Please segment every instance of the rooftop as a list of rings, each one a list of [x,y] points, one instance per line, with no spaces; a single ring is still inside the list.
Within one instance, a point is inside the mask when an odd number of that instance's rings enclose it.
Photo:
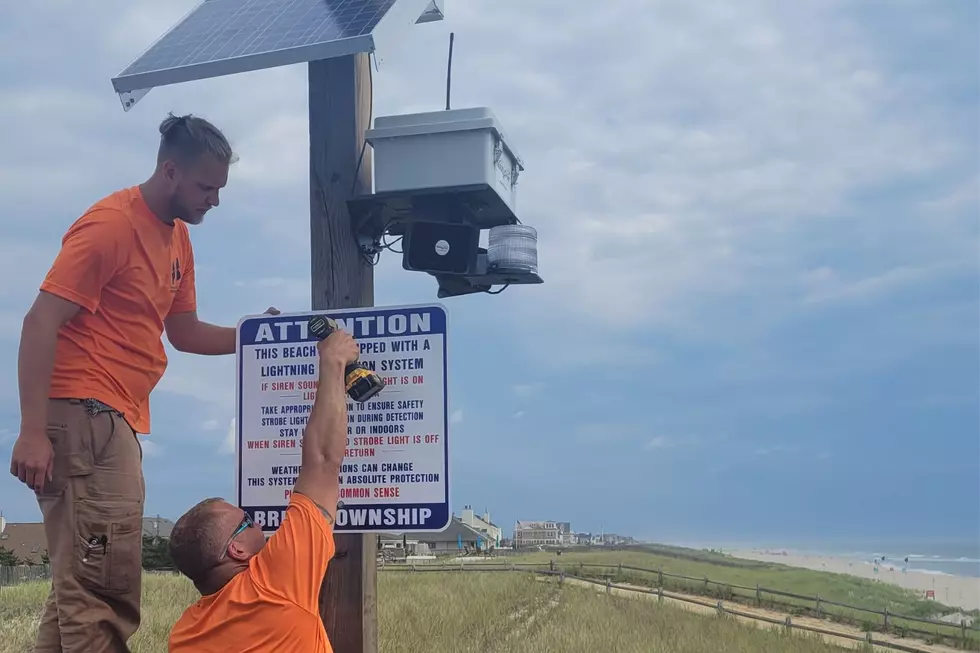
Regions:
[[[17,523],[5,522],[0,537],[0,546],[13,552],[19,560],[41,563],[41,557],[47,550],[47,543],[43,523],[37,522]],[[156,536],[169,538],[174,526],[174,521],[158,517],[143,517],[142,536],[152,537]]]
[[[519,530],[530,529],[551,529],[553,530],[558,528],[558,522],[552,521],[525,521],[517,520],[515,528]]]
[[[47,549],[46,537],[42,523],[6,523],[4,530],[0,535],[0,546],[12,552],[20,561],[40,564]]]
[[[422,542],[457,542],[460,538],[465,542],[480,540],[486,540],[486,534],[472,528],[461,521],[459,517],[453,516],[451,523],[446,529],[440,532],[420,532],[411,534],[412,539]],[[381,533],[382,538],[401,538],[402,533]]]

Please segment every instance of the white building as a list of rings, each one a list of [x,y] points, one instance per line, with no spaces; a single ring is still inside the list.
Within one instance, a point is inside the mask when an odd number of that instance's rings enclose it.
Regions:
[[[491,522],[489,511],[485,510],[482,516],[475,515],[470,505],[464,507],[461,518],[462,523],[479,532],[483,533],[488,544],[494,547],[499,547],[502,536],[502,532],[500,528]]]
[[[568,522],[557,522],[558,529],[561,533],[562,545],[566,546],[570,546],[576,543],[575,535],[572,531],[571,524]]]
[[[518,520],[515,525],[514,534],[514,543],[516,547],[533,546],[561,546],[565,539],[557,521],[522,521]]]

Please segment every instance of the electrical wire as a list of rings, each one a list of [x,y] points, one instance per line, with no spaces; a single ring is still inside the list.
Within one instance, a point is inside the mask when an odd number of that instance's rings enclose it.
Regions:
[[[388,234],[383,234],[382,236],[383,240],[381,245],[382,249],[387,249],[387,250],[397,254],[403,254],[403,249],[396,250],[392,247],[402,242],[404,236],[400,236],[395,240],[389,243],[384,241],[384,237]]]

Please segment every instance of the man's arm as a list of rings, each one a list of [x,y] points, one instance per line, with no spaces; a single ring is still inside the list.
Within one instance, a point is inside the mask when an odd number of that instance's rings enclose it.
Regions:
[[[167,316],[164,322],[167,338],[174,348],[181,352],[202,355],[224,355],[233,354],[236,349],[236,328],[219,326],[200,320],[195,309],[190,311],[174,312]],[[264,314],[275,315],[280,313],[275,307],[269,307]]]
[[[296,492],[303,494],[318,504],[322,510],[327,510],[331,523],[335,519],[339,490],[338,477],[345,454],[347,439],[347,415],[344,371],[347,364],[357,360],[358,348],[351,335],[338,331],[319,343],[319,380],[316,398],[303,437],[302,464],[295,488]]]
[[[20,434],[13,448],[10,471],[15,476],[30,487],[40,491],[51,477],[53,470],[53,448],[47,436],[47,409],[58,331],[66,323],[80,310],[80,306],[64,299],[42,291],[24,318],[18,358],[18,378],[21,414]]]
[[[23,321],[18,360],[18,373],[21,414],[21,430],[44,433],[47,425],[47,408],[57,337],[59,329],[75,316],[81,307],[74,303],[41,290]]]
[[[18,378],[21,412],[21,429],[12,453],[10,472],[33,489],[41,490],[52,472],[53,450],[47,435],[47,407],[58,333],[60,329],[82,309],[94,313],[98,308],[104,286],[116,273],[125,259],[132,236],[128,221],[115,211],[102,209],[89,212],[71,226],[62,241],[62,247],[41,285],[39,295],[24,318],[18,358]]]
[[[170,314],[165,320],[165,326],[167,338],[175,349],[182,352],[203,355],[225,355],[234,353],[236,346],[236,329],[232,327],[223,327],[199,320],[196,310],[192,310]]]
[[[339,488],[338,476],[344,456],[347,437],[347,418],[344,379],[345,364],[358,360],[358,348],[352,337],[340,330],[318,344],[320,367],[317,395],[303,437],[302,465],[283,522],[254,559],[252,571],[254,581],[316,615],[321,583],[335,549],[332,538]]]

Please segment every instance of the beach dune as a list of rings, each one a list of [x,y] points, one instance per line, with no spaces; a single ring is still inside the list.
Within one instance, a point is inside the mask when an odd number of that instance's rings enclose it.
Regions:
[[[927,590],[934,590],[936,602],[966,610],[980,609],[980,578],[931,573],[911,570],[903,572],[901,566],[887,563],[880,565],[876,574],[872,562],[829,556],[809,555],[798,553],[758,549],[751,550],[725,551],[735,558],[776,563],[793,567],[851,575],[880,581],[915,591],[925,598]]]

